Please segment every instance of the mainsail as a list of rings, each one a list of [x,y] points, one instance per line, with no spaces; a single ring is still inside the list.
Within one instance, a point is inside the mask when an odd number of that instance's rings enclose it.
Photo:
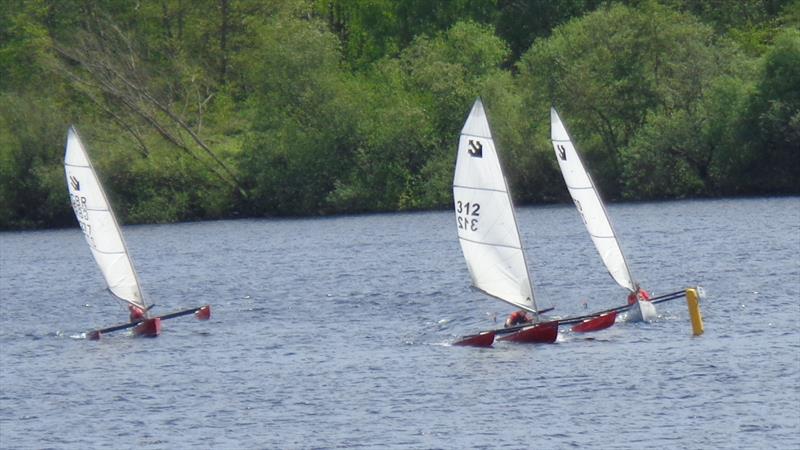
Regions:
[[[537,312],[532,285],[529,276],[510,193],[501,167],[481,100],[477,98],[461,132],[453,188],[459,240],[474,286],[487,294],[526,310]]]
[[[555,108],[551,108],[551,137],[556,156],[567,187],[577,209],[580,214],[593,242],[610,274],[618,284],[632,292],[636,291],[636,284],[631,274],[604,205],[590,176],[585,169],[581,160]]]
[[[109,289],[115,296],[146,311],[146,306],[137,276],[117,222],[83,145],[74,127],[69,128],[64,164],[71,203],[86,240],[106,282]]]

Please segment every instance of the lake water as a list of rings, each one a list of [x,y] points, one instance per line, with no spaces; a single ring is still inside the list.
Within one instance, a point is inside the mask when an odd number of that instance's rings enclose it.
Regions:
[[[211,448],[220,449],[281,448],[698,448],[800,448],[800,198],[781,198],[617,204],[608,206],[635,277],[657,295],[700,284],[707,293],[702,304],[706,333],[693,338],[685,301],[681,299],[659,305],[659,319],[649,324],[625,324],[589,335],[562,334],[554,345],[524,345],[499,342],[487,349],[448,346],[458,336],[499,326],[511,307],[471,290],[451,211],[292,220],[247,220],[123,227],[145,290],[159,313],[209,303],[214,307],[212,321],[202,323],[188,317],[165,321],[162,337],[136,340],[123,332],[93,342],[79,338],[84,330],[126,321],[126,310],[109,296],[79,229],[0,233],[0,447],[14,449],[136,448],[141,449]],[[520,208],[518,216],[540,307],[555,305],[559,314],[581,313],[584,300],[592,311],[620,305],[626,295],[606,273],[572,205]]]

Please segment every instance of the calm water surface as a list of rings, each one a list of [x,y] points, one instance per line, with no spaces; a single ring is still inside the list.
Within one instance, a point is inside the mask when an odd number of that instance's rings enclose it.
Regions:
[[[800,198],[621,204],[609,207],[635,277],[656,295],[700,284],[708,294],[702,305],[706,334],[693,338],[684,300],[661,304],[658,321],[648,324],[624,324],[590,335],[562,334],[554,345],[495,344],[493,349],[449,347],[457,336],[497,326],[512,309],[471,289],[450,212],[376,215],[297,220],[248,220],[123,227],[145,290],[159,313],[211,302],[214,314],[210,323],[184,318],[166,321],[161,338],[137,340],[122,332],[96,342],[80,339],[83,330],[125,321],[127,313],[107,293],[79,229],[0,234],[0,447],[12,449],[140,448],[585,448],[800,448]],[[559,314],[581,313],[584,300],[594,310],[624,303],[624,294],[605,271],[573,207],[563,206],[521,208],[518,215],[540,306],[555,305]]]

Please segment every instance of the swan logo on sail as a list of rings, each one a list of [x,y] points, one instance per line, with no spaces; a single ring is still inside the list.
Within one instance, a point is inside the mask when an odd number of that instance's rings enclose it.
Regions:
[[[558,145],[557,147],[558,155],[560,159],[565,161],[567,159],[566,156],[566,150],[562,145]]]
[[[469,140],[469,147],[467,150],[469,154],[473,157],[482,158],[482,145],[480,141],[473,140]]]
[[[71,175],[70,178],[70,182],[72,187],[75,191],[79,191],[80,189],[80,183],[78,179],[73,175]]]

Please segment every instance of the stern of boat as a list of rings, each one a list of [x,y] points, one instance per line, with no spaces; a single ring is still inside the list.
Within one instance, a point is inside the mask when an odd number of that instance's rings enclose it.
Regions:
[[[133,334],[138,337],[157,337],[161,332],[161,319],[158,317],[155,318],[147,319],[143,321],[137,325],[133,328]]]

